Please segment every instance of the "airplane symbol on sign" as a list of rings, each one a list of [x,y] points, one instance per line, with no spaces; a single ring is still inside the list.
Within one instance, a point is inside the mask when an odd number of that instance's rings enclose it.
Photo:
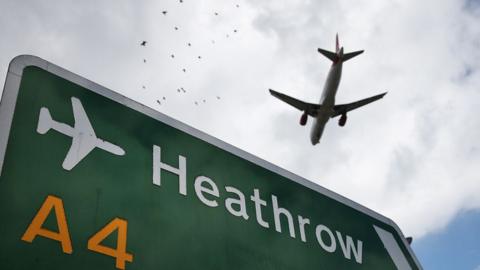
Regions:
[[[125,151],[121,147],[96,137],[95,133],[87,115],[79,99],[72,97],[71,99],[75,122],[74,126],[72,127],[66,124],[58,122],[52,119],[48,108],[42,107],[40,110],[40,114],[37,129],[38,134],[46,134],[51,129],[68,136],[72,137],[72,144],[63,162],[62,167],[66,170],[70,171],[72,169],[95,148],[97,147],[113,154],[121,156],[125,155]]]

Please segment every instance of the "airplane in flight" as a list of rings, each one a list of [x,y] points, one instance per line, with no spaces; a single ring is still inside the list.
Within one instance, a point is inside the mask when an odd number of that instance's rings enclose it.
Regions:
[[[74,167],[95,148],[97,147],[113,154],[122,156],[126,153],[121,147],[96,137],[95,133],[87,115],[79,99],[72,97],[71,99],[75,123],[73,127],[53,120],[48,109],[43,106],[40,110],[40,114],[37,128],[37,132],[41,134],[46,134],[51,129],[55,130],[65,135],[72,137],[72,144],[63,162],[62,167],[69,172]]]
[[[341,77],[342,67],[342,63],[364,52],[363,50],[348,53],[344,53],[344,48],[339,46],[338,33],[336,39],[336,51],[333,52],[318,48],[318,52],[332,61],[332,65],[329,71],[319,104],[312,103],[308,103],[270,89],[269,90],[273,96],[285,102],[303,112],[300,121],[300,125],[305,126],[309,115],[315,119],[311,131],[310,138],[313,145],[319,143],[321,137],[325,126],[329,119],[334,117],[341,116],[338,122],[339,126],[343,127],[346,123],[347,117],[347,112],[358,108],[382,98],[387,92],[354,102],[346,104],[341,104],[335,105],[335,98]]]

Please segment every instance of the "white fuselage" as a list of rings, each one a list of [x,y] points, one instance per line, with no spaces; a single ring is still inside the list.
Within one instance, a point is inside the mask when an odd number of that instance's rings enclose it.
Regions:
[[[313,145],[319,143],[321,137],[324,130],[326,124],[332,115],[334,111],[333,110],[335,103],[335,98],[338,87],[340,82],[342,70],[342,62],[341,60],[336,63],[333,63],[329,71],[325,85],[322,94],[320,101],[321,108],[318,113],[314,120],[311,131],[310,138]]]

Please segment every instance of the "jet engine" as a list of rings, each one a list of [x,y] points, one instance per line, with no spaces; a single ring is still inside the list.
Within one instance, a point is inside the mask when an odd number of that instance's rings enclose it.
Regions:
[[[300,120],[300,125],[305,126],[307,122],[308,118],[308,116],[306,112],[304,112],[301,117]]]
[[[344,126],[345,126],[347,120],[347,116],[345,112],[344,114],[342,114],[338,122],[339,126],[343,127]]]

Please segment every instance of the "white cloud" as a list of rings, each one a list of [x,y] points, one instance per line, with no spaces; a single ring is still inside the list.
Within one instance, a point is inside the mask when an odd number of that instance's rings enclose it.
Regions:
[[[419,237],[443,228],[460,210],[480,208],[480,183],[475,165],[480,164],[480,122],[478,118],[480,101],[480,28],[478,3],[452,0],[434,1],[360,1],[353,5],[348,1],[239,1],[241,8],[235,8],[231,2],[205,0],[201,1],[186,1],[180,6],[177,1],[153,1],[140,3],[128,1],[50,1],[34,2],[4,1],[0,3],[0,24],[9,26],[0,29],[4,42],[0,43],[0,67],[4,78],[8,61],[16,55],[26,53],[35,54],[154,108],[361,203],[395,220],[408,235]],[[346,127],[340,129],[333,120],[328,125],[320,145],[312,147],[308,138],[309,130],[298,125],[300,113],[270,96],[267,89],[272,88],[312,102],[318,100],[330,62],[316,52],[317,46],[332,50],[336,31],[347,51],[365,49],[366,53],[345,63],[343,77],[337,97],[337,102],[348,102],[387,90],[389,94],[383,100],[350,114]],[[180,95],[175,90],[180,87],[187,89],[188,94]],[[144,39],[149,41],[147,48],[141,48],[138,43]],[[167,97],[165,104],[158,106],[155,99]],[[167,17],[160,13],[168,9]]]

